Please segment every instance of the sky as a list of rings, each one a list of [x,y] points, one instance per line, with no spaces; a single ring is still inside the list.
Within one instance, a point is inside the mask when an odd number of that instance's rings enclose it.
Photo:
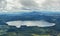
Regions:
[[[28,10],[43,10],[41,11],[45,10],[48,11],[46,10],[55,11],[59,11],[60,9],[60,0],[0,0],[0,11],[15,11]]]

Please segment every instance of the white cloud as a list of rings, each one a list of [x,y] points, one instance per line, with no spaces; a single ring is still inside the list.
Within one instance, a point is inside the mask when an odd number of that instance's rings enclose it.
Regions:
[[[50,23],[46,21],[42,20],[40,21],[14,21],[6,22],[8,25],[15,26],[18,28],[22,26],[20,25],[32,26],[44,27],[48,27],[53,26],[56,24],[54,23]]]
[[[55,11],[59,11],[60,9],[60,0],[1,0],[0,3],[0,11],[14,11],[27,10],[46,10]]]

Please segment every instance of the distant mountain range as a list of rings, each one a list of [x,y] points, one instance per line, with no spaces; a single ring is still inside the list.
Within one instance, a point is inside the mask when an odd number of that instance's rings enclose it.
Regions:
[[[60,12],[56,13],[58,12],[43,12],[37,11],[33,11],[31,12],[22,12],[10,13],[1,13],[0,15],[0,19],[6,22],[11,21],[17,21],[15,20],[25,21],[29,20],[30,21],[35,21],[44,20],[51,23],[55,23],[56,25],[54,29],[56,29],[60,31],[60,27],[59,29],[60,25],[59,27],[60,23],[60,16],[59,18]],[[56,17],[56,15],[57,15],[57,16]]]

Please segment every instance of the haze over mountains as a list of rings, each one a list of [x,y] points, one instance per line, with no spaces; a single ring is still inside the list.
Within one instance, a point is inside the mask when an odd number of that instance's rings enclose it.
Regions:
[[[0,15],[1,18],[0,19],[4,20],[4,21],[8,23],[6,24],[13,26],[20,27],[21,25],[32,26],[44,27],[48,27],[58,25],[56,24],[57,20],[58,18],[59,20],[60,16],[59,18],[60,13],[54,12],[48,12],[50,13],[46,12],[42,12],[38,11],[26,12],[26,11],[22,13],[22,12],[9,13],[5,13],[1,14]]]

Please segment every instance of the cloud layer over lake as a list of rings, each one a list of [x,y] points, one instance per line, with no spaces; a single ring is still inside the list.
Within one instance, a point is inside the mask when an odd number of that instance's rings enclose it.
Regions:
[[[40,21],[15,21],[5,22],[9,25],[12,26],[16,26],[18,28],[22,26],[20,25],[32,26],[44,27],[56,26],[55,25],[55,23],[50,23],[46,21],[42,20]]]

